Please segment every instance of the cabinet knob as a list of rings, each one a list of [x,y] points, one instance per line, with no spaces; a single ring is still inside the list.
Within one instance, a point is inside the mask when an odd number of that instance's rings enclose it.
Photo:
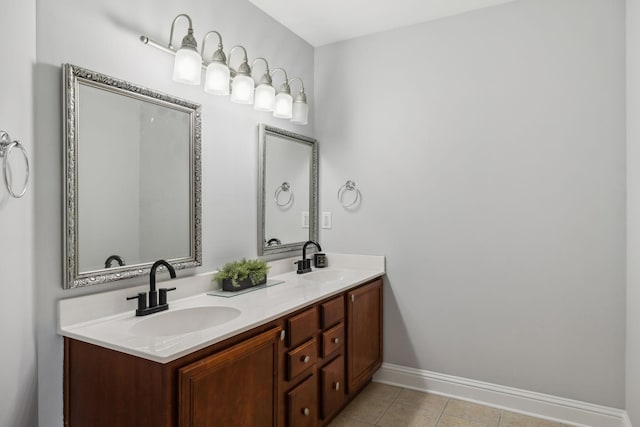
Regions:
[[[338,344],[340,341],[338,337],[334,338],[333,337],[332,341],[334,344]]]
[[[284,341],[285,339],[286,333],[284,329],[282,331],[281,329],[280,336],[280,341]]]
[[[304,416],[309,416],[310,412],[309,408],[303,408],[302,412]]]
[[[304,356],[302,359],[303,363],[305,363],[305,364],[309,362],[310,361],[310,357],[308,356]]]
[[[334,385],[334,390],[339,391],[340,387],[340,383],[338,382],[337,381]]]
[[[353,293],[351,296],[351,301],[354,302],[355,300],[355,296]]]

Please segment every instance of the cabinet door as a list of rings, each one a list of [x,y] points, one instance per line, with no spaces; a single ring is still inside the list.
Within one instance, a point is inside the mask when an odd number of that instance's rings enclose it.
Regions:
[[[380,366],[382,361],[382,278],[347,293],[348,303],[347,326],[348,330],[347,343],[347,365],[349,392],[355,391],[367,381]]]
[[[313,427],[317,426],[318,415],[317,411],[318,405],[317,382],[316,375],[312,375],[293,389],[287,394],[288,406],[288,426],[293,427]]]
[[[179,369],[179,427],[268,426],[276,426],[276,395],[280,328],[274,328],[227,349]]]
[[[333,415],[342,405],[345,399],[344,382],[344,356],[339,356],[320,370],[322,401],[322,419],[326,419]]]

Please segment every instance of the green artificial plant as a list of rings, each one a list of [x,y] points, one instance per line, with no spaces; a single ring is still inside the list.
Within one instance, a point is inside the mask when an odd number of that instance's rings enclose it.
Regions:
[[[270,268],[265,261],[259,259],[251,260],[243,259],[239,261],[233,261],[226,264],[217,272],[214,279],[219,283],[222,284],[223,280],[231,280],[232,285],[235,287],[239,287],[239,282],[247,278],[249,278],[254,286],[265,279]]]

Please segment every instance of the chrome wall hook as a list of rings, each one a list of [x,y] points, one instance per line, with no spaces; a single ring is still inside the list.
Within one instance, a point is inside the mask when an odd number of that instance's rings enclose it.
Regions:
[[[354,181],[348,179],[345,184],[339,188],[337,195],[337,199],[342,206],[346,208],[350,207],[356,204],[361,198],[361,194]],[[353,199],[350,203],[345,203],[344,196],[348,192],[355,192],[355,195]]]
[[[12,141],[8,133],[4,131],[0,131],[0,157],[3,157],[3,168],[5,185],[10,195],[14,198],[19,198],[23,197],[27,190],[30,174],[30,170],[28,156],[26,151],[20,142],[16,141]],[[19,192],[14,192],[12,188],[12,178],[10,172],[10,168],[8,165],[8,159],[11,151],[17,147],[22,153],[24,157],[26,166],[26,175],[22,190]]]

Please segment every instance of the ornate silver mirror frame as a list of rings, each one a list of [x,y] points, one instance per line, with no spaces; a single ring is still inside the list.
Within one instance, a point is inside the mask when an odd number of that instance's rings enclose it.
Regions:
[[[86,121],[89,105],[80,99],[80,87],[86,94],[89,87],[97,93],[137,100],[145,108],[149,108],[160,115],[167,114],[180,118],[185,136],[164,138],[171,141],[172,147],[181,146],[181,155],[184,160],[184,170],[179,170],[185,194],[179,196],[190,206],[181,208],[181,230],[188,231],[189,236],[180,236],[183,241],[180,251],[184,250],[185,254],[159,256],[170,262],[175,269],[191,268],[202,265],[201,256],[201,105],[102,74],[69,64],[63,64],[64,116],[63,190],[64,194],[63,225],[64,234],[63,269],[64,275],[63,288],[67,289],[103,283],[130,278],[148,273],[155,259],[144,259],[143,253],[128,266],[117,262],[115,267],[105,268],[113,256],[109,256],[104,268],[94,265],[80,268],[79,217],[89,215],[79,211],[79,188],[80,178],[79,149],[87,150],[87,135],[79,133],[81,116]],[[158,165],[154,163],[144,165],[139,161],[140,174]],[[106,169],[114,175],[122,173],[124,169],[109,165]],[[146,218],[139,217],[139,223],[147,225]],[[121,210],[127,204],[123,203],[114,207]],[[146,177],[148,183],[153,183],[153,177]],[[120,123],[110,123],[116,130]],[[143,119],[142,112],[137,118],[141,123]],[[173,225],[167,222],[163,228],[168,228]],[[164,231],[153,229],[152,233]],[[99,199],[101,195],[96,193],[95,198]],[[149,213],[155,208],[146,208]],[[125,157],[129,153],[120,153]],[[144,196],[140,193],[140,201]]]
[[[317,140],[309,137],[284,130],[264,124],[260,124],[259,129],[258,196],[258,224],[257,243],[258,255],[262,256],[275,255],[290,256],[290,252],[301,251],[306,240],[317,240],[318,232],[318,153]],[[281,241],[272,235],[267,235],[269,227],[267,219],[267,202],[280,211],[288,209],[292,203],[301,205],[297,208],[308,212],[308,233],[304,233],[303,239],[299,241]],[[285,143],[281,145],[296,144],[289,147],[301,148],[308,154],[303,154],[307,163],[308,172],[303,170],[299,175],[308,176],[308,188],[296,188],[296,184],[287,179],[276,180],[277,185],[272,188],[266,188],[267,184],[269,171],[276,167],[280,170],[287,171],[294,168],[297,164],[287,164],[287,159],[280,155],[277,159],[269,158],[267,144],[271,140]],[[296,211],[291,227],[301,228],[302,219],[296,215],[302,211]],[[298,197],[299,193],[308,194],[308,205],[304,197]],[[268,241],[277,241],[277,244],[269,244]]]

